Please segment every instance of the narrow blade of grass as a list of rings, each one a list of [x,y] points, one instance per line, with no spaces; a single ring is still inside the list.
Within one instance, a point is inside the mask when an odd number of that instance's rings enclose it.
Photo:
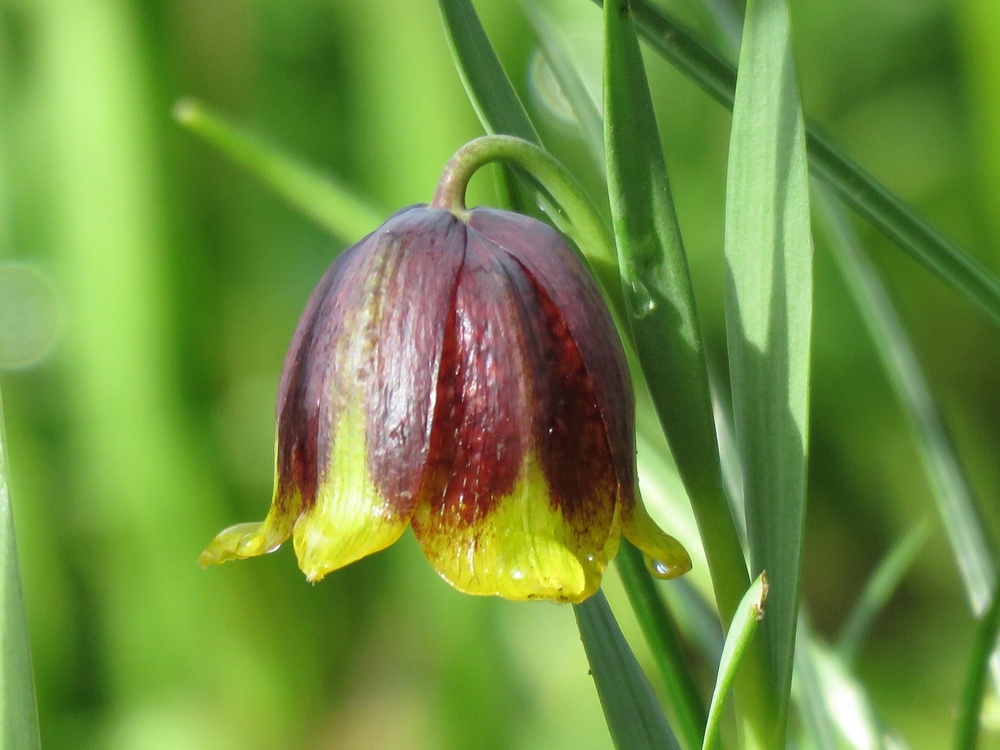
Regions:
[[[795,693],[804,731],[810,742],[803,743],[803,747],[813,747],[817,750],[841,750],[846,747],[861,750],[880,750],[886,746],[884,734],[877,721],[865,691],[838,656],[816,638],[806,618],[802,616],[799,621],[795,652]]]
[[[574,607],[574,612],[600,700],[614,745],[619,750],[681,750],[648,682],[618,625],[602,591],[598,591],[595,595]]]
[[[976,633],[960,704],[960,714],[956,730],[954,746],[956,750],[975,750],[979,732],[980,718],[990,660],[1000,634],[1000,595],[994,594],[993,601],[980,620]]]
[[[15,538],[8,476],[2,400],[0,400],[0,586],[4,589],[0,593],[0,698],[2,704],[0,739],[3,747],[30,750],[40,748],[40,739],[31,653],[21,583],[21,578]]]
[[[439,6],[453,59],[470,101],[487,133],[516,136],[540,146],[540,138],[502,66],[486,34],[470,0],[439,0]],[[498,185],[502,197],[512,209],[524,212],[531,199],[530,193],[520,186],[514,176],[514,171],[507,167],[499,167]]]
[[[682,748],[693,750],[701,746],[706,719],[706,713],[690,671],[684,668],[686,661],[676,628],[653,580],[646,569],[642,552],[624,539],[617,558],[618,568],[628,597],[661,674],[668,699],[667,707]]]
[[[705,355],[687,263],[639,45],[626,4],[605,5],[605,147],[610,199],[629,322],[639,360],[662,427],[694,510],[713,583],[722,622],[731,622],[749,582],[741,545],[724,487]],[[742,717],[753,735],[761,738],[770,732],[776,700],[763,644],[754,644],[736,686]]]
[[[764,615],[764,606],[768,593],[768,583],[765,575],[761,574],[751,585],[737,607],[736,612],[727,632],[715,686],[710,705],[703,743],[703,750],[714,750],[719,746],[721,723],[726,700],[737,674],[739,666]]]
[[[725,245],[727,268],[726,314],[736,436],[742,461],[748,537],[753,572],[766,570],[772,587],[765,633],[779,699],[775,728],[783,734],[791,678],[804,518],[812,287],[812,250],[804,130],[791,49],[789,16],[784,0],[749,0],[747,7],[731,136],[727,186]]]
[[[321,174],[243,132],[194,100],[183,100],[175,106],[174,114],[178,122],[217,148],[239,165],[255,176],[291,205],[304,213],[344,242],[351,243],[372,231],[382,223],[383,217],[330,177]]]
[[[1000,281],[981,263],[967,254],[956,244],[849,157],[814,126],[809,126],[806,135],[810,169],[843,201],[899,247],[976,305],[995,321],[1000,322]],[[648,0],[633,0],[637,28],[645,40],[663,57],[693,80],[724,106],[733,108],[736,88],[736,71],[734,66],[663,9]],[[603,0],[593,0],[599,6]]]
[[[877,615],[883,610],[913,564],[930,535],[930,526],[925,520],[915,526],[889,551],[868,580],[857,602],[846,619],[837,643],[837,651],[842,660],[849,665],[853,662],[862,643]]]
[[[640,362],[662,425],[695,511],[712,574],[721,617],[728,623],[749,582],[735,527],[724,493],[704,351],[679,225],[676,216],[646,78],[631,20],[610,5],[605,14],[605,143],[609,191],[629,323]]]
[[[888,377],[899,398],[917,439],[917,444],[950,545],[973,612],[981,616],[991,600],[996,571],[994,553],[987,538],[974,495],[957,456],[950,434],[938,409],[901,321],[876,270],[862,249],[855,232],[847,219],[831,200],[817,203],[819,224],[830,237],[835,259],[874,342]],[[1000,656],[993,659],[994,680],[1000,685]]]

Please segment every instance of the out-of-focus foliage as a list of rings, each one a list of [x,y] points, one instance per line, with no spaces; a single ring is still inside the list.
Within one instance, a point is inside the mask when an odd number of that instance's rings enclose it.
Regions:
[[[284,351],[301,308],[339,243],[170,121],[174,100],[191,94],[337,178],[386,212],[428,199],[447,156],[481,131],[451,61],[434,0],[210,0],[76,0],[64,3],[0,0],[0,264],[28,264],[56,290],[39,319],[59,319],[59,338],[42,362],[18,370],[1,356],[11,474],[45,748],[605,748],[611,746],[569,608],[461,597],[435,578],[411,539],[309,587],[286,550],[251,564],[201,571],[194,559],[218,527],[265,510],[272,490],[273,398]],[[1000,269],[1000,182],[997,178],[996,18],[990,0],[796,0],[790,6],[805,110],[848,152],[993,269]],[[820,243],[816,253],[810,467],[802,591],[818,635],[832,636],[885,551],[933,506],[910,433],[832,260]],[[974,629],[944,535],[936,525],[921,556],[858,655],[858,677],[870,690],[874,709],[916,749],[946,746]],[[1000,528],[1000,335],[984,317],[866,227],[860,233],[886,277],[993,530]],[[729,115],[667,65],[650,56],[647,62],[711,360],[724,359],[722,245]],[[534,61],[531,26],[509,0],[476,2],[490,38],[553,151],[588,185],[598,183],[585,145],[569,137],[564,116]],[[600,81],[600,12],[588,0],[561,0],[555,9],[576,54]],[[681,0],[663,2],[697,26],[706,21]],[[491,201],[491,181],[480,179],[470,202]],[[625,614],[624,598],[609,579],[611,604]]]

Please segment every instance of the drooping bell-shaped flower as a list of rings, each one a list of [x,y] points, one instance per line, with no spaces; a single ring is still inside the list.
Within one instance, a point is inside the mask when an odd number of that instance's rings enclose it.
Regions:
[[[203,565],[268,553],[292,536],[299,564],[310,582],[395,542],[410,525],[433,568],[456,589],[473,594],[579,602],[595,592],[622,533],[673,576],[691,568],[682,545],[658,529],[641,505],[636,479],[633,393],[622,347],[609,313],[592,279],[560,235],[539,221],[508,212],[479,208],[458,216],[447,210],[417,206],[401,211],[338,258],[319,283],[300,320],[284,364],[276,408],[276,480],[272,507],[264,523],[241,524],[222,531],[200,557]]]

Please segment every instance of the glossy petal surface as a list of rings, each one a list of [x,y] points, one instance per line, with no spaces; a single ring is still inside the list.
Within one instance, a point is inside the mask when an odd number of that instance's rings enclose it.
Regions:
[[[610,315],[593,281],[561,236],[539,221],[508,213],[479,208],[468,213],[467,223],[446,211],[418,206],[403,210],[340,257],[325,275],[304,311],[285,361],[278,393],[275,495],[264,523],[238,524],[220,533],[201,557],[203,565],[265,554],[292,536],[300,566],[310,581],[392,544],[411,522],[424,553],[438,573],[461,592],[525,600],[581,601],[595,592],[623,532],[646,553],[656,574],[673,578],[691,567],[685,549],[653,523],[636,492],[633,394],[627,364]]]
[[[454,324],[446,336],[428,480],[413,518],[414,530],[430,562],[450,584],[467,593],[494,594],[513,599],[543,598],[578,602],[595,591],[603,571],[617,547],[616,505],[618,486],[593,384],[558,309],[519,262],[490,240],[471,230],[456,295]]]
[[[286,358],[278,394],[275,496],[267,519],[259,529],[245,524],[222,533],[202,556],[205,563],[270,552],[294,530],[295,554],[310,581],[393,543],[406,529],[425,468],[444,331],[464,250],[465,227],[449,213],[418,208],[403,211],[336,261],[306,307]]]

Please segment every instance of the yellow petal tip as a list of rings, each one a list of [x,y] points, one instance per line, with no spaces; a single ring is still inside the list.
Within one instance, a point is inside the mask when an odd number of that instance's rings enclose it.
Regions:
[[[236,524],[221,531],[200,555],[198,561],[201,566],[217,565],[231,560],[242,559],[261,555],[276,550],[281,541],[274,543],[263,524],[258,522]]]
[[[661,530],[650,517],[641,503],[637,503],[630,517],[623,527],[623,532],[627,539],[643,552],[647,569],[656,578],[667,580],[676,578],[690,571],[692,567],[692,562],[689,554],[681,542]]]

